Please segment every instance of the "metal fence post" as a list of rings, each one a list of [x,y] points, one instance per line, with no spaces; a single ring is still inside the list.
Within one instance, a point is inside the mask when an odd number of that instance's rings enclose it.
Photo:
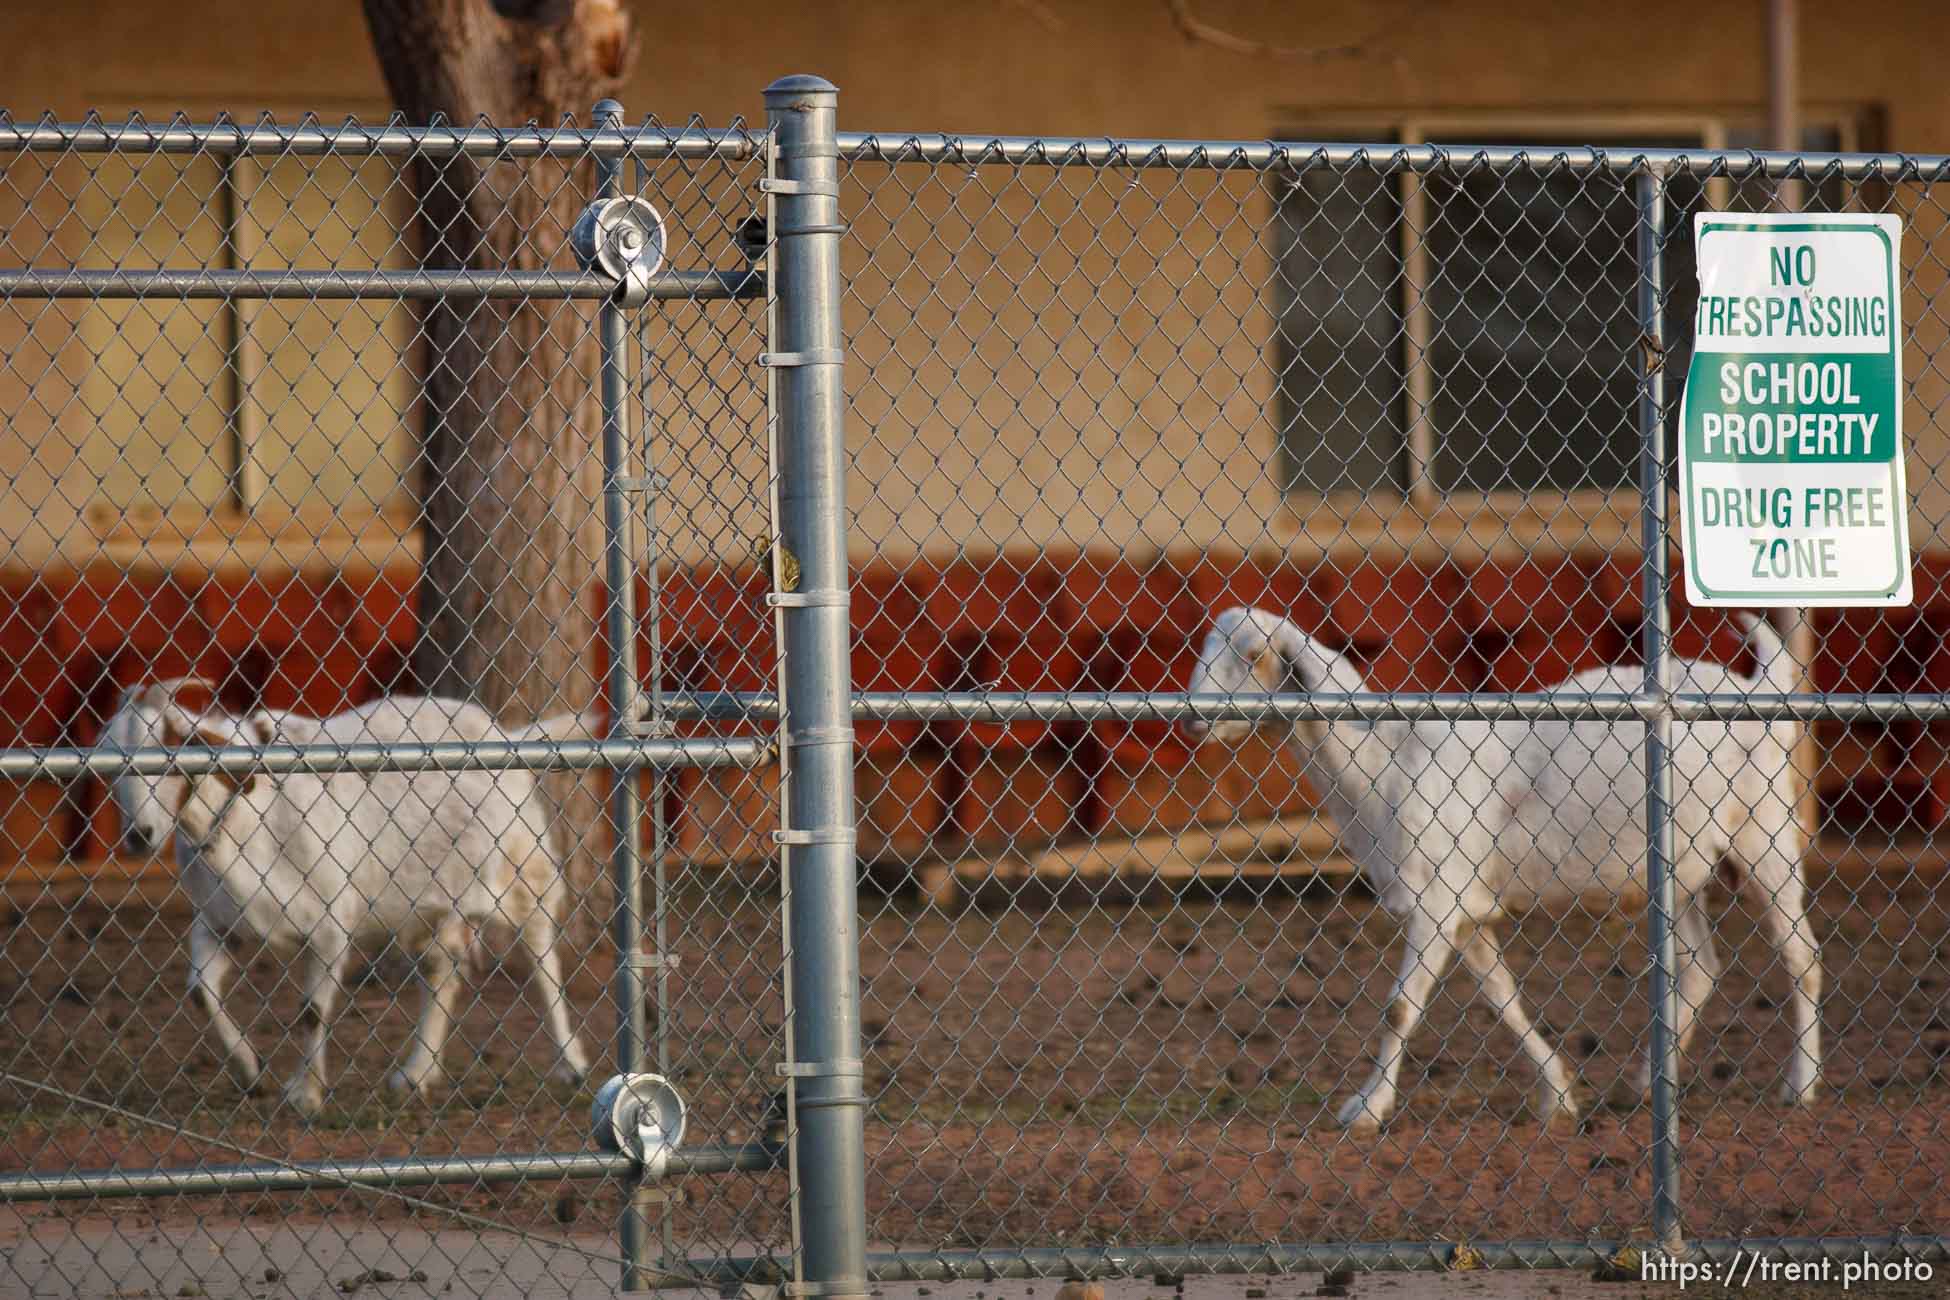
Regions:
[[[612,737],[631,736],[639,713],[635,634],[634,514],[625,483],[631,476],[628,405],[630,393],[629,339],[624,306],[611,297],[599,309],[607,635],[610,648],[609,688]],[[610,804],[616,962],[613,985],[617,1014],[616,1069],[624,1075],[643,1070],[646,1028],[642,958],[643,916],[639,831],[642,810],[638,766],[631,764],[614,768]],[[641,1290],[650,1284],[643,1267],[648,1240],[646,1189],[640,1182],[624,1205],[619,1224],[622,1290]],[[597,163],[598,199],[621,197],[624,157],[600,156]],[[621,131],[623,109],[618,101],[605,99],[593,107],[594,125]]]
[[[841,299],[836,87],[819,78],[793,75],[766,88],[773,171],[763,184],[770,196],[774,333],[764,362],[773,374],[778,545],[774,566],[780,612],[783,774],[781,847],[784,861],[788,1039],[786,1064],[791,1116],[799,1294],[865,1296],[865,1193],[854,806],[845,530]]]
[[[1644,693],[1653,705],[1646,722],[1648,933],[1651,960],[1649,1053],[1652,1121],[1652,1222],[1655,1241],[1666,1250],[1680,1246],[1676,1096],[1676,1043],[1673,1032],[1678,1019],[1674,918],[1672,774],[1669,760],[1672,712],[1664,671],[1670,640],[1666,458],[1664,448],[1664,289],[1662,269],[1665,188],[1663,174],[1648,164],[1636,177],[1639,276],[1636,309],[1641,332],[1641,381],[1638,404],[1642,504]]]

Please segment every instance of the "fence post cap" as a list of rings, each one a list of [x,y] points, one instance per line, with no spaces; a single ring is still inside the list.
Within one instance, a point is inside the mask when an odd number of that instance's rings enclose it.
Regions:
[[[821,77],[809,74],[794,74],[780,78],[767,87],[764,93],[767,100],[803,95],[820,95],[837,96],[839,87]]]

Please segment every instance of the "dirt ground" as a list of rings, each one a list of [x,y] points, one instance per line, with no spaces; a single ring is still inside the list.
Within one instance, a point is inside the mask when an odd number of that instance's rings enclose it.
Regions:
[[[519,1295],[535,1300],[593,1300],[623,1295],[611,1263],[597,1257],[608,1244],[598,1237],[542,1243],[507,1234],[362,1228],[324,1238],[289,1227],[195,1230],[164,1239],[158,1234],[123,1236],[98,1223],[57,1234],[47,1228],[9,1245],[14,1267],[0,1276],[0,1300],[80,1295],[130,1299],[173,1296],[305,1297],[309,1300],[338,1300],[345,1295],[431,1297],[454,1294]],[[1930,1300],[1950,1294],[1939,1267],[1923,1272],[1912,1262],[1908,1281],[1752,1281],[1679,1283],[1566,1269],[1441,1272],[1298,1273],[1270,1276],[1117,1277],[1102,1281],[1103,1300],[1295,1300],[1317,1296],[1365,1297],[1374,1300],[1652,1300],[1733,1290],[1756,1300],[1832,1300],[1863,1295],[1888,1300]],[[1055,1300],[1061,1278],[879,1284],[870,1286],[872,1300]],[[751,1289],[738,1300],[778,1300],[770,1289]],[[677,1296],[712,1294],[679,1289]]]
[[[1119,902],[1033,900],[949,916],[894,897],[864,902],[870,1230],[875,1242],[928,1249],[1130,1243],[1647,1238],[1650,1117],[1613,1087],[1643,1045],[1644,964],[1637,918],[1532,916],[1511,929],[1508,950],[1530,1007],[1578,1064],[1590,1115],[1576,1133],[1543,1129],[1525,1110],[1534,1075],[1463,974],[1452,975],[1408,1055],[1402,1110],[1377,1138],[1349,1138],[1330,1124],[1332,1108],[1360,1076],[1396,959],[1395,924],[1367,901],[1323,889],[1295,896]],[[376,961],[335,1030],[329,1109],[310,1125],[229,1083],[198,1017],[185,1006],[182,923],[152,915],[88,910],[0,916],[0,1172],[585,1147],[588,1089],[547,1086],[548,1047],[523,986],[506,971],[479,981],[446,1058],[457,1079],[430,1104],[386,1104],[376,1086],[407,1044],[416,995],[400,960]],[[1685,1231],[1696,1236],[1937,1232],[1950,1225],[1950,918],[1950,893],[1833,883],[1816,900],[1826,970],[1827,1097],[1801,1114],[1770,1101],[1788,1043],[1782,975],[1746,914],[1724,906],[1718,930],[1729,967],[1683,1075],[1681,1130]],[[775,900],[719,882],[672,891],[666,921],[679,959],[662,1016],[666,1065],[692,1110],[687,1144],[752,1139],[772,1093],[780,1006]],[[454,1210],[546,1240],[605,1239],[621,1201],[614,1183],[24,1205],[0,1211],[0,1251],[95,1232],[156,1234],[162,1251],[185,1228],[452,1231]],[[773,1251],[790,1239],[782,1175],[684,1179],[667,1221],[681,1253],[705,1256]],[[290,1069],[297,988],[272,958],[256,959],[233,1000],[280,1082]],[[592,1051],[609,1043],[608,959],[582,961],[571,985]],[[114,1114],[44,1092],[49,1085],[120,1109]],[[23,1284],[22,1261],[0,1259],[0,1278]]]

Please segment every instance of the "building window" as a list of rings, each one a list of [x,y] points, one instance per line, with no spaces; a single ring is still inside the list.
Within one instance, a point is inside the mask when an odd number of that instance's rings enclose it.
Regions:
[[[0,459],[21,467],[0,490],[0,543],[43,528],[59,536],[62,516],[336,513],[354,517],[386,511],[404,500],[416,454],[414,324],[409,306],[385,302],[283,302],[152,299],[8,304],[0,335],[15,336],[10,378],[29,384],[0,440]],[[30,196],[4,225],[0,246],[11,264],[47,267],[213,269],[410,267],[406,223],[412,208],[394,162],[383,159],[128,155],[15,159],[8,169],[14,194]]]
[[[1546,129],[1509,121],[1400,123],[1380,133],[1309,130],[1301,138],[1365,138],[1390,143],[1503,144],[1538,148],[1536,165],[1522,173],[1458,167],[1429,176],[1315,166],[1275,183],[1281,478],[1290,492],[1439,497],[1632,488],[1637,476],[1636,200],[1630,181],[1606,174],[1575,174],[1549,163],[1550,149],[1572,142],[1610,148],[1759,148],[1759,127],[1716,120],[1579,120]],[[1772,201],[1773,185],[1679,177],[1667,188],[1667,337],[1687,338],[1695,284],[1689,214],[1703,206],[1755,211]],[[1861,129],[1828,122],[1809,128],[1803,146],[1812,149],[1860,148]],[[1809,208],[1851,202],[1847,189],[1831,184],[1807,196]]]

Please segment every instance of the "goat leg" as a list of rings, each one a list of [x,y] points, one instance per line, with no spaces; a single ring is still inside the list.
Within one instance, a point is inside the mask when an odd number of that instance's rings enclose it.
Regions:
[[[261,1080],[261,1064],[242,1031],[229,1014],[223,1000],[224,990],[235,970],[235,964],[222,939],[200,913],[192,921],[189,938],[191,988],[225,1050],[228,1067],[239,1086],[247,1092],[256,1092]]]
[[[1399,975],[1387,1009],[1375,1061],[1375,1069],[1367,1084],[1340,1107],[1336,1118],[1343,1127],[1358,1133],[1372,1133],[1390,1116],[1396,1104],[1398,1080],[1405,1046],[1420,1020],[1439,981],[1456,954],[1455,933],[1461,918],[1438,920],[1419,902],[1410,912],[1405,925],[1405,950]]]
[[[411,1050],[403,1064],[388,1077],[387,1088],[396,1095],[425,1095],[441,1077],[440,1057],[454,1019],[454,1012],[462,983],[461,972],[473,937],[471,925],[457,916],[440,923],[422,960],[419,978],[422,995],[422,1007]]]
[[[1576,1121],[1578,1110],[1572,1095],[1572,1075],[1559,1053],[1536,1028],[1521,1003],[1517,982],[1506,962],[1495,934],[1485,925],[1477,925],[1462,949],[1464,960],[1478,979],[1480,993],[1519,1041],[1540,1074],[1536,1106],[1538,1118],[1545,1123]]]
[[[349,938],[332,918],[327,918],[307,945],[305,1004],[298,1016],[298,1031],[306,1037],[300,1069],[286,1089],[285,1101],[307,1117],[321,1112],[326,1082],[326,1057],[330,1026],[345,996],[344,980],[351,950]]]

